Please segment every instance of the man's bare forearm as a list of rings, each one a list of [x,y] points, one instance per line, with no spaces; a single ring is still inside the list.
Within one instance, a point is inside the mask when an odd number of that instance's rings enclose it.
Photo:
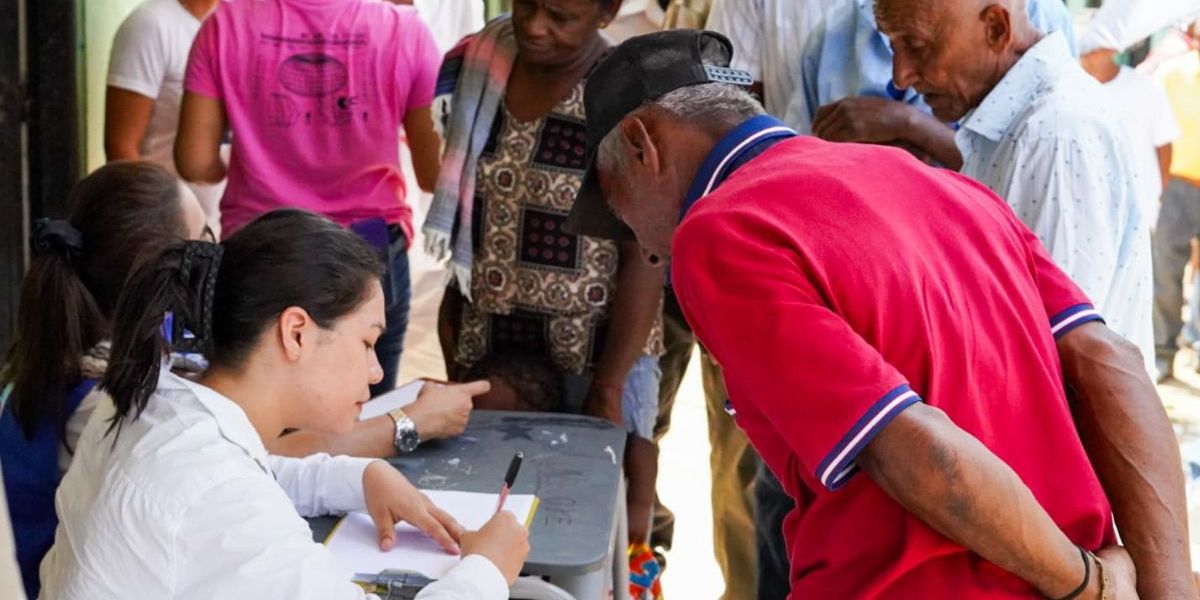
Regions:
[[[939,409],[918,403],[904,411],[869,444],[856,462],[868,476],[905,509],[938,532],[1030,584],[1049,598],[1064,597],[1078,586],[1085,573],[1079,550],[1060,530],[1015,472],[973,437],[953,424]]]
[[[1183,474],[1175,435],[1137,349],[1100,323],[1090,323],[1069,332],[1057,344],[1077,426],[1090,459],[1113,508],[1121,538],[1138,570],[1138,592],[1142,598],[1197,598],[1191,571]]]
[[[932,116],[911,106],[911,111],[904,137],[907,142],[925,152],[942,166],[956,171],[962,168],[963,158],[955,142],[955,132],[951,127]]]
[[[598,361],[594,377],[596,382],[620,387],[645,346],[660,309],[665,277],[665,269],[644,264],[639,255],[636,245],[624,242],[621,249],[620,264],[615,294],[609,312],[610,316],[605,347]]]

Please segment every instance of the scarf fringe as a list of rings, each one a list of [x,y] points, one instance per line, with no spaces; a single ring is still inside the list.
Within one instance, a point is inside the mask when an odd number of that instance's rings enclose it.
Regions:
[[[431,227],[427,223],[422,231],[424,238],[424,246],[425,252],[439,262],[445,261],[450,255],[451,236],[448,232]]]

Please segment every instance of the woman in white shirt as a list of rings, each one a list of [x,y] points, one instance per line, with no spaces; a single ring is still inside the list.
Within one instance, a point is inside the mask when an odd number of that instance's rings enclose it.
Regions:
[[[303,516],[367,509],[379,527],[381,549],[392,547],[396,521],[404,520],[425,531],[449,552],[462,552],[463,560],[448,576],[426,588],[418,598],[501,600],[519,572],[528,551],[527,533],[510,513],[500,513],[478,532],[465,532],[386,462],[321,454],[302,459],[268,456],[263,444],[291,427],[339,434],[351,431],[371,384],[383,376],[373,346],[385,326],[380,262],[372,250],[353,234],[314,214],[286,209],[266,214],[221,244],[189,242],[174,245],[150,261],[129,280],[116,314],[111,365],[100,384],[114,402],[99,409],[80,438],[76,459],[57,493],[59,520],[54,546],[41,565],[44,598],[233,598],[344,599],[368,597],[313,539]],[[196,383],[160,368],[171,350],[200,352],[212,358],[210,367]]]

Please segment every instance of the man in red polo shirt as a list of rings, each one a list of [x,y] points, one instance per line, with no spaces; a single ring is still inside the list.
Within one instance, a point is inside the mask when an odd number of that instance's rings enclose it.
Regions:
[[[592,235],[620,236],[623,230],[603,202],[632,229],[650,262],[671,257],[673,286],[695,333],[725,370],[732,414],[798,505],[783,526],[790,549],[792,598],[1054,598],[1196,598],[1190,575],[1182,474],[1172,431],[1135,348],[1108,331],[1091,305],[1003,201],[982,186],[955,173],[927,168],[899,149],[825,142],[795,135],[732,85],[741,75],[728,69],[728,40],[708,32],[664,32],[627,41],[591,74],[585,94],[593,165],[568,225]],[[1115,546],[1114,512],[1128,550]]]

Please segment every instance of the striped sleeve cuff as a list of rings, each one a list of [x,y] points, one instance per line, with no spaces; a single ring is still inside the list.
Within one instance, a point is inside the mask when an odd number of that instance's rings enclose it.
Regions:
[[[908,407],[921,401],[920,397],[905,383],[886,394],[866,411],[828,454],[818,467],[816,475],[818,479],[828,490],[833,491],[845,485],[858,470],[854,462],[857,457],[876,435],[881,431],[898,415]]]
[[[1050,319],[1051,332],[1055,339],[1059,339],[1074,329],[1086,323],[1094,321],[1105,322],[1092,305],[1088,304],[1078,304],[1060,312]]]

